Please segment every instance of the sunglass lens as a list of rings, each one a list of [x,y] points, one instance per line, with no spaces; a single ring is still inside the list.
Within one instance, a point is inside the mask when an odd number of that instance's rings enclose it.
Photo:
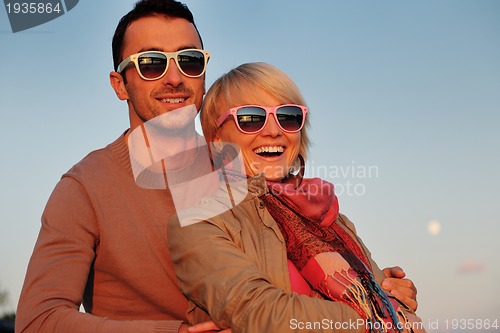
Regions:
[[[149,79],[154,79],[160,77],[164,72],[167,64],[167,60],[165,56],[161,54],[153,53],[148,53],[140,56],[138,60],[140,70],[143,76]]]
[[[195,77],[200,76],[204,72],[205,62],[205,56],[201,51],[185,51],[178,54],[177,61],[179,65],[181,70],[188,76]]]
[[[297,131],[301,128],[303,121],[303,112],[301,108],[297,106],[282,106],[277,109],[276,114],[279,123],[284,130],[292,132]]]
[[[239,126],[243,131],[251,133],[258,132],[264,126],[266,118],[266,112],[264,109],[257,107],[242,107],[237,112],[237,118]]]

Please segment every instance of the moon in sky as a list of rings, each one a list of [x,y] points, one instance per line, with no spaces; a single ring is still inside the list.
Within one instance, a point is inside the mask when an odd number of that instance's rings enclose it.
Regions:
[[[427,226],[427,230],[430,235],[435,236],[439,234],[441,230],[441,225],[439,221],[435,220],[432,220],[428,222]]]

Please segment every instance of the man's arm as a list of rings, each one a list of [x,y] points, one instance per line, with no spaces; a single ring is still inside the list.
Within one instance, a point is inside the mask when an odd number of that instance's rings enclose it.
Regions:
[[[416,311],[418,307],[418,303],[416,298],[417,294],[417,290],[413,282],[409,279],[405,278],[406,274],[398,265],[394,267],[390,267],[383,269],[383,271],[385,278],[382,283],[382,287],[385,289],[400,301],[409,307],[411,310]]]
[[[55,188],[48,202],[42,217],[42,224],[36,245],[29,264],[16,316],[16,332],[48,332],[52,333],[63,332],[83,333],[92,332],[107,332],[133,333],[142,332],[164,332],[177,333],[182,321],[133,320],[127,321],[115,320],[79,312],[80,307],[91,267],[95,257],[95,248],[99,241],[99,232],[94,210],[87,194],[81,184],[69,177],[64,177]]]
[[[221,330],[213,321],[208,321],[191,326],[185,325],[186,324],[181,325],[181,330],[180,328],[179,333],[208,333],[212,332],[227,333],[231,333],[231,329],[230,328]]]

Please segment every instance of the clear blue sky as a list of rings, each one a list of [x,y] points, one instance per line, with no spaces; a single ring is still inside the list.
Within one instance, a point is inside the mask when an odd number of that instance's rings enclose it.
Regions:
[[[500,319],[500,212],[498,208],[500,187],[500,2],[495,0],[347,1],[273,1],[187,0],[204,39],[205,46],[212,54],[207,75],[208,85],[223,73],[244,62],[265,61],[277,66],[290,75],[301,89],[310,107],[312,147],[308,167],[308,174],[325,177],[336,184],[339,191],[341,210],[354,221],[360,234],[380,266],[402,265],[419,288],[419,313],[425,322],[440,320],[442,330],[446,319]],[[0,8],[0,99],[2,124],[0,134],[2,156],[0,166],[0,287],[10,293],[9,309],[15,309],[29,258],[38,233],[41,212],[53,188],[62,174],[89,152],[108,144],[128,127],[127,105],[116,98],[107,80],[112,67],[111,38],[119,18],[131,8],[133,1],[116,0],[94,1],[81,0],[75,8],[60,18],[30,30],[12,34],[4,7]],[[441,231],[431,236],[426,227],[430,220],[439,220]]]

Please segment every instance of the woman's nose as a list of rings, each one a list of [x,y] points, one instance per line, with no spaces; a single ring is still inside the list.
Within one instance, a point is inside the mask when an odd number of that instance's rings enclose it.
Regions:
[[[278,124],[274,115],[270,114],[268,116],[269,118],[261,133],[263,135],[268,135],[274,137],[281,135],[282,133],[281,129]]]

